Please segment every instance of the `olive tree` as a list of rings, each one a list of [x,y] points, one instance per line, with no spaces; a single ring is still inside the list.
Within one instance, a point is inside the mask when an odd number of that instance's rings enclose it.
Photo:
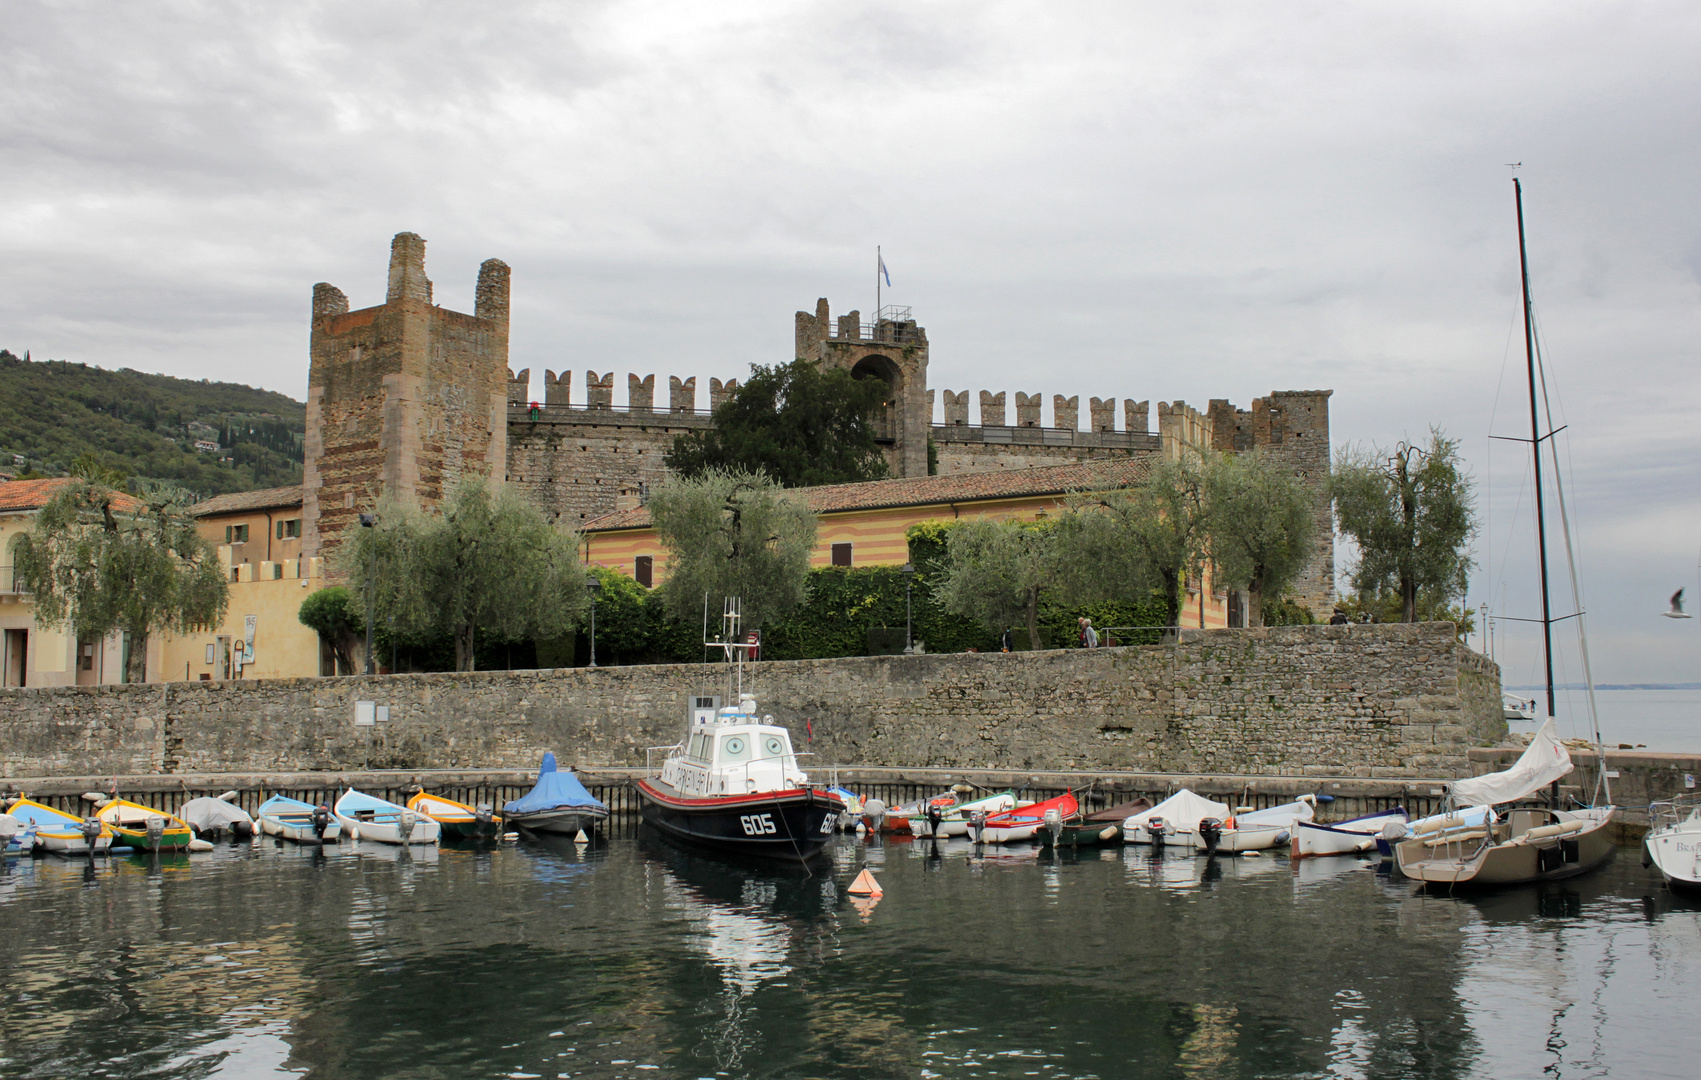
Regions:
[[[1163,601],[1167,627],[1178,626],[1187,579],[1200,573],[1207,548],[1209,519],[1206,493],[1211,462],[1206,455],[1189,452],[1179,459],[1162,461],[1153,466],[1145,480],[1136,486],[1099,492],[1078,492],[1069,496],[1057,524],[1052,557],[1056,585],[1061,597],[1072,604],[1107,601],[1140,602],[1156,592]]]
[[[1466,578],[1472,565],[1467,545],[1476,528],[1472,482],[1458,458],[1458,440],[1446,438],[1440,429],[1432,429],[1426,446],[1401,441],[1394,449],[1347,447],[1339,451],[1330,484],[1339,530],[1358,545],[1358,561],[1350,575],[1354,590],[1363,597],[1394,590],[1401,599],[1401,620],[1411,622],[1417,620],[1420,593],[1438,608],[1463,595]]]
[[[709,467],[693,478],[673,477],[652,494],[647,504],[656,533],[666,553],[667,578],[660,589],[670,615],[691,622],[700,616],[706,598],[741,597],[745,627],[754,629],[801,604],[806,595],[810,555],[817,539],[817,519],[801,497],[788,493],[764,473]]]
[[[1039,648],[1038,608],[1040,591],[1049,578],[1052,531],[1044,522],[1002,521],[982,518],[959,521],[947,534],[944,574],[931,585],[934,598],[948,612],[978,621],[994,631],[1003,631],[1021,623],[1028,627],[1030,648]]]
[[[456,484],[438,506],[419,512],[392,500],[380,505],[373,525],[353,528],[338,553],[338,567],[348,577],[357,607],[362,605],[370,574],[376,625],[394,619],[396,630],[409,634],[451,634],[457,671],[473,671],[476,634],[481,631],[510,638],[559,636],[573,627],[589,601],[575,533],[557,528],[512,488],[504,487],[494,493],[481,477]]]
[[[1313,497],[1288,468],[1258,449],[1249,453],[1219,455],[1206,464],[1204,492],[1205,528],[1210,558],[1219,583],[1246,589],[1250,598],[1247,626],[1262,626],[1262,606],[1265,596],[1278,597],[1309,563],[1315,534]]]
[[[355,673],[354,654],[365,628],[364,601],[353,596],[345,586],[335,585],[316,590],[305,599],[298,610],[298,620],[316,633],[332,649],[339,674]]]
[[[228,583],[213,546],[200,536],[187,509],[192,497],[175,489],[157,486],[138,497],[117,491],[96,479],[79,479],[59,490],[38,512],[30,530],[19,538],[13,551],[18,586],[33,594],[34,619],[46,628],[66,628],[76,639],[101,639],[116,631],[129,635],[130,649],[125,675],[126,682],[145,682],[147,645],[154,632],[190,633],[208,630],[222,623],[228,603]]]

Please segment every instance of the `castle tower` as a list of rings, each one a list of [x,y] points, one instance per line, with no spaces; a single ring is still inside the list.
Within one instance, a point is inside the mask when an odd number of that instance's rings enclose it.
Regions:
[[[304,457],[303,557],[330,555],[346,530],[388,494],[420,506],[433,505],[463,476],[483,475],[500,485],[506,467],[510,269],[501,260],[489,259],[480,266],[473,315],[446,310],[432,303],[432,285],[424,270],[424,239],[402,232],[393,239],[386,299],[382,305],[350,312],[346,294],[325,282],[314,285]]]
[[[1335,602],[1334,575],[1334,520],[1328,486],[1331,463],[1329,408],[1330,390],[1274,391],[1267,397],[1253,400],[1250,410],[1240,410],[1224,399],[1211,399],[1207,412],[1210,443],[1218,451],[1246,451],[1256,448],[1282,462],[1314,495],[1313,559],[1292,586],[1295,596],[1320,618],[1327,618]]]
[[[886,453],[892,476],[926,476],[928,471],[927,444],[932,417],[926,382],[928,346],[925,330],[908,317],[908,309],[886,309],[897,317],[883,317],[870,326],[862,324],[857,310],[840,317],[835,325],[830,319],[828,301],[821,297],[813,314],[799,310],[795,317],[795,356],[819,362],[824,370],[841,367],[858,377],[880,378],[888,387],[886,413],[877,421],[877,436]]]

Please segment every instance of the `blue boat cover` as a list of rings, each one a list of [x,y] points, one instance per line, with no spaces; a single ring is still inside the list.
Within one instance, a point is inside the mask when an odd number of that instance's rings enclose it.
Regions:
[[[558,771],[554,752],[545,752],[537,783],[533,790],[524,797],[507,803],[502,810],[506,814],[522,814],[535,813],[561,807],[599,807],[606,810],[606,805],[591,795],[572,773]]]

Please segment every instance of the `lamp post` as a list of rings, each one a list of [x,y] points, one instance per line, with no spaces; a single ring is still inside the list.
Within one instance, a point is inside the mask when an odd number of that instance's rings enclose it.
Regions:
[[[373,650],[374,592],[376,549],[374,545],[369,556],[366,589],[366,631],[365,654],[365,674],[369,676],[375,674]],[[376,526],[377,514],[361,513],[359,517],[360,526],[364,529],[371,529]]]
[[[905,581],[906,591],[906,644],[904,650],[904,655],[913,655],[914,651],[912,637],[912,603],[911,599],[915,569],[912,563],[905,563],[901,569]]]
[[[586,574],[586,585],[590,598],[590,652],[589,667],[593,669],[597,667],[595,644],[595,606],[597,596],[602,587],[599,579],[593,574]]]

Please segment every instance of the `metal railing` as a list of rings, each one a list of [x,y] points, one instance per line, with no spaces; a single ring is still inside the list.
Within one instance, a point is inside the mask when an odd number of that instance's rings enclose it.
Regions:
[[[14,568],[10,565],[0,566],[0,594],[27,595],[29,591],[19,586]]]

